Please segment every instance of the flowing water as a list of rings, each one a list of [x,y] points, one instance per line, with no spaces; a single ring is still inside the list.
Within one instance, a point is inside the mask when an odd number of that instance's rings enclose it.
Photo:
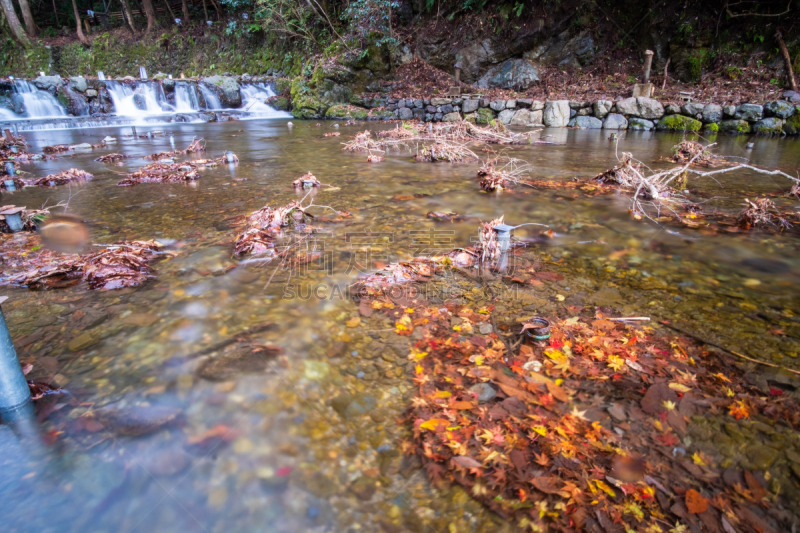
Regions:
[[[103,128],[27,134],[33,152],[51,144],[96,143],[108,134],[120,139],[112,151],[138,156],[169,149],[169,134],[180,148],[196,137],[205,137],[210,157],[232,150],[240,163],[203,171],[198,183],[115,186],[123,174],[146,163],[135,157],[116,168],[92,161],[103,152],[62,157],[21,168],[37,176],[76,166],[96,176],[83,185],[5,193],[2,202],[32,207],[66,201],[70,212],[89,220],[95,243],[154,238],[169,244],[175,254],[157,263],[158,276],[139,288],[91,293],[84,285],[43,292],[3,288],[10,299],[3,306],[21,361],[33,363],[35,372],[69,390],[69,416],[53,412],[15,428],[0,425],[0,504],[5,532],[286,531],[494,531],[513,529],[456,489],[433,489],[420,469],[401,455],[400,440],[405,430],[395,422],[412,393],[407,368],[408,339],[395,336],[389,321],[376,316],[353,328],[345,323],[359,314],[345,289],[358,275],[382,263],[468,244],[476,235],[477,222],[505,214],[507,223],[535,222],[550,225],[556,237],[524,250],[566,277],[510,298],[497,312],[511,323],[519,316],[557,313],[556,294],[568,305],[608,307],[620,314],[672,320],[701,337],[734,350],[800,369],[800,298],[800,240],[791,235],[713,234],[631,220],[626,199],[615,195],[590,198],[567,191],[529,190],[492,195],[479,192],[473,164],[416,163],[405,153],[392,153],[380,164],[368,164],[364,153],[342,153],[340,142],[368,126],[340,127],[274,120],[166,126],[152,141],[122,136],[128,129]],[[309,170],[327,185],[304,200],[353,213],[345,222],[318,222],[325,230],[307,243],[322,259],[302,266],[240,262],[230,256],[240,214],[302,198],[290,182]],[[542,138],[553,143],[502,149],[535,165],[534,177],[553,179],[591,176],[615,164],[615,147],[601,131],[545,130]],[[210,375],[198,368],[205,356],[199,352],[248,330],[258,331],[251,340],[284,349],[265,372]],[[745,138],[722,137],[716,151],[794,173],[800,166],[800,141],[758,138],[748,152]],[[709,202],[735,209],[722,195],[767,193],[788,188],[789,183],[767,176],[746,174],[701,184]],[[124,422],[108,422],[101,414],[136,406],[142,410],[180,409],[180,422],[138,437],[124,431]],[[623,133],[619,148],[654,166],[682,138],[675,134]],[[425,217],[428,211],[454,211],[470,218],[458,223],[437,223]],[[470,298],[470,281],[431,287],[457,291],[459,298]],[[540,228],[517,229],[518,238],[536,237]],[[326,131],[341,131],[342,137],[321,137]]]

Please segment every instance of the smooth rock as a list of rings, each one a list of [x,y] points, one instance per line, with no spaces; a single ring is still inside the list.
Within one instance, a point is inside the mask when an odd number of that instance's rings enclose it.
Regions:
[[[745,120],[739,119],[734,119],[732,120],[724,120],[719,123],[719,130],[723,132],[730,133],[749,133],[751,128],[749,123]]]
[[[611,130],[622,130],[626,129],[628,125],[628,121],[622,114],[614,113],[608,114],[603,123],[603,128]]]
[[[552,127],[563,127],[567,125],[569,121],[570,115],[569,100],[559,100],[557,101],[547,101],[544,106],[543,121],[545,126]]]
[[[98,96],[98,91],[94,89],[87,89],[84,94],[88,98],[94,98]]]
[[[40,76],[31,81],[37,88],[48,91],[55,94],[55,90],[61,85],[62,81],[61,76]]]
[[[516,111],[512,109],[507,109],[500,112],[498,116],[498,120],[504,124],[509,124],[515,115]]]
[[[786,101],[780,100],[775,100],[767,103],[764,107],[767,115],[777,117],[785,120],[795,113],[795,106]]]
[[[759,134],[768,135],[781,134],[784,122],[783,120],[777,117],[768,117],[756,122],[752,127],[752,131]]]
[[[702,104],[694,102],[687,102],[681,106],[681,114],[694,118],[698,115],[703,114],[704,107]]]
[[[786,90],[782,95],[783,98],[791,103],[795,104],[800,105],[800,93],[790,90]]]
[[[69,78],[69,86],[73,89],[77,91],[82,93],[86,91],[88,87],[87,80],[82,76],[75,76]]]
[[[504,110],[506,106],[505,105],[505,100],[494,100],[496,101],[492,101],[489,105],[490,109],[497,112]]]
[[[530,106],[532,111],[543,110],[545,106],[545,101],[533,100]]]
[[[448,98],[431,98],[431,105],[436,106],[440,106],[453,103],[452,102],[452,100]]]
[[[736,106],[730,105],[727,105],[723,106],[723,117],[726,118],[734,118],[736,111]]]
[[[444,114],[442,118],[442,122],[457,122],[461,120],[461,116],[460,113],[456,112],[452,112],[450,113]]]
[[[723,117],[723,112],[722,107],[718,104],[710,103],[705,105],[702,111],[703,122],[708,123],[715,123],[720,121]]]
[[[680,106],[674,103],[668,103],[665,107],[664,105],[665,114],[668,115],[674,114],[678,114],[682,111],[681,110]]]
[[[594,116],[600,119],[604,118],[609,114],[611,109],[613,105],[613,102],[609,100],[596,100],[593,105]]]
[[[413,112],[410,108],[404,107],[398,109],[398,116],[400,120],[411,120],[413,117]]]
[[[471,113],[477,111],[479,104],[479,99],[468,99],[463,101],[462,106],[462,111],[465,113]]]
[[[482,382],[474,385],[467,390],[476,395],[479,403],[485,403],[490,401],[496,397],[497,393],[496,390],[488,383]]]
[[[512,89],[514,90],[523,91],[535,84],[539,82],[539,72],[532,62],[525,59],[509,59],[497,65],[491,67],[476,81],[476,86],[483,89],[492,88]]]
[[[603,126],[603,122],[599,119],[592,116],[577,116],[571,120],[568,125],[571,127],[574,127],[586,129],[601,129]]]
[[[629,121],[628,125],[628,129],[632,130],[649,131],[655,129],[655,125],[652,121],[636,117],[632,117]]]
[[[763,106],[755,104],[741,104],[736,109],[734,117],[737,119],[741,119],[750,122],[756,122],[763,118]]]

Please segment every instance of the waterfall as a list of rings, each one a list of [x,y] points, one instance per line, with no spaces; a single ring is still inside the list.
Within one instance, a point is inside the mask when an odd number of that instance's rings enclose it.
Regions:
[[[14,120],[19,118],[19,116],[9,110],[4,108],[0,108],[0,120]]]
[[[192,83],[179,81],[175,83],[175,112],[185,113],[190,112],[195,112],[200,110],[199,98],[196,86]]]
[[[276,95],[271,85],[264,83],[256,83],[241,86],[242,102],[242,106],[241,110],[253,118],[290,118],[291,114],[281,111],[277,111],[266,103],[266,100]]]
[[[203,83],[198,83],[198,88],[203,97],[205,101],[205,109],[212,110],[217,110],[222,109],[222,105],[220,99],[213,90],[209,88]]]
[[[25,117],[30,118],[44,118],[65,116],[67,113],[61,104],[57,101],[55,97],[48,92],[37,88],[30,82],[23,80],[15,80],[14,84],[15,92],[13,100],[21,100],[21,109],[17,109],[23,112]]]
[[[158,82],[135,82],[135,88],[125,83],[108,81],[106,87],[114,105],[115,113],[122,116],[137,117],[169,113],[172,109],[167,102],[161,86]]]

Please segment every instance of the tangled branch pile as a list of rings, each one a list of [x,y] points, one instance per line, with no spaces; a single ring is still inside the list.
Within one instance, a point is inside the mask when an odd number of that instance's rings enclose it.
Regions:
[[[144,158],[156,161],[161,159],[172,158],[179,155],[184,155],[192,153],[205,152],[205,143],[204,139],[194,139],[186,149],[155,153],[144,157]]]
[[[33,180],[23,180],[27,186],[49,187],[62,185],[74,182],[88,181],[92,179],[93,175],[79,169],[72,168],[61,172]]]
[[[119,153],[111,153],[103,156],[98,157],[93,161],[99,162],[115,164],[120,162],[125,159],[131,156]]]
[[[682,164],[690,162],[696,165],[708,167],[713,167],[724,160],[712,154],[710,150],[710,146],[704,146],[698,142],[686,140],[673,147],[673,155],[670,160],[673,162]]]
[[[173,183],[193,181],[199,179],[199,175],[198,170],[216,166],[222,164],[227,160],[225,155],[215,159],[204,159],[179,163],[167,163],[155,162],[145,166],[138,170],[127,175],[125,179],[119,182],[117,186],[132,186],[141,183]]]
[[[739,226],[743,229],[757,228],[768,229],[781,232],[791,228],[792,224],[783,217],[776,207],[773,201],[766,198],[760,198],[753,201],[745,198],[745,208],[740,214],[737,220]]]
[[[292,182],[292,186],[297,189],[300,188],[305,188],[320,187],[321,183],[310,171],[302,176],[296,179]]]
[[[99,252],[91,254],[67,257],[48,251],[39,251],[40,257],[33,260],[29,257],[23,264],[29,268],[22,272],[3,279],[1,283],[23,285],[33,289],[40,289],[67,286],[85,280],[91,289],[110,290],[139,285],[154,274],[149,264],[157,255],[162,245],[155,241],[127,241],[116,243]]]
[[[533,167],[529,164],[519,159],[506,157],[504,158],[495,158],[485,161],[479,170],[477,174],[480,179],[479,185],[481,189],[487,192],[492,192],[506,188],[513,184],[524,184],[528,185],[531,184],[521,178],[530,173]]]

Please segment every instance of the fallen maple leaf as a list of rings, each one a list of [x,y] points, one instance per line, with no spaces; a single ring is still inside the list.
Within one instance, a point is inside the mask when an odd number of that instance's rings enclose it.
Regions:
[[[702,496],[699,492],[694,489],[690,489],[686,492],[685,499],[686,506],[690,513],[697,514],[705,512],[708,508],[709,504],[708,499]]]

